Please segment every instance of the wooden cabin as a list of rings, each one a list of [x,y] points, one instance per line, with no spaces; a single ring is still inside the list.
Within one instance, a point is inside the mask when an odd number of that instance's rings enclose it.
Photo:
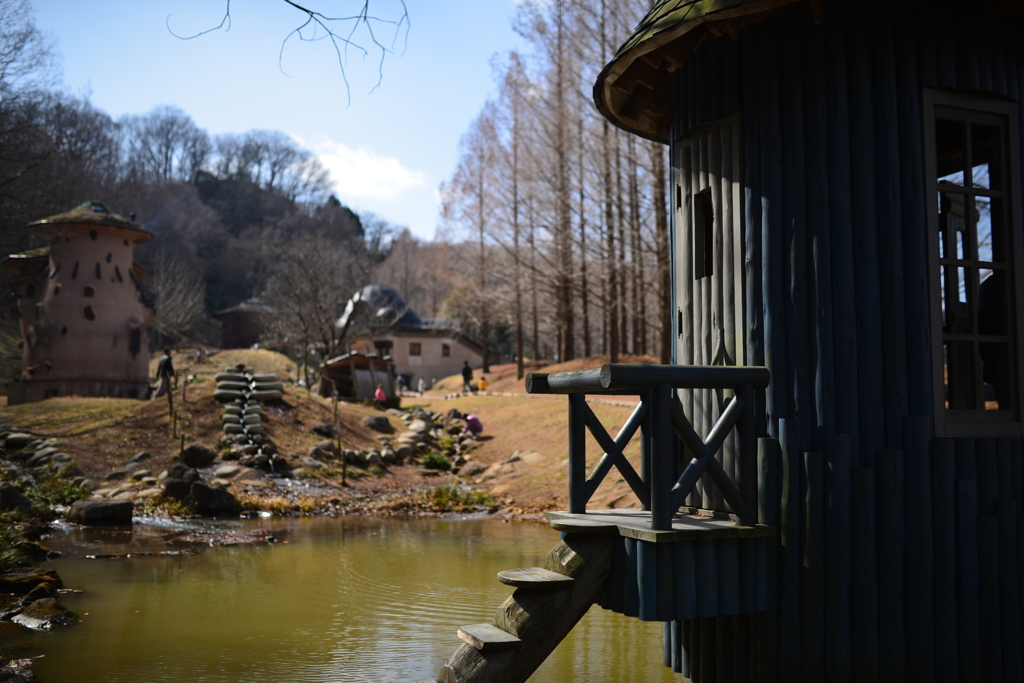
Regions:
[[[339,398],[359,400],[374,400],[377,386],[383,385],[387,397],[397,405],[398,399],[391,361],[372,355],[366,355],[352,352],[328,360],[320,366],[319,396],[328,397],[336,394]]]
[[[23,340],[21,380],[7,385],[9,405],[60,396],[108,396],[145,399],[149,394],[149,354],[146,330],[153,313],[142,300],[140,280],[146,273],[134,260],[135,244],[149,242],[154,236],[135,222],[114,214],[101,202],[85,202],[72,210],[31,223],[30,228],[48,241],[45,247],[5,258],[2,265],[14,274],[10,284],[15,291]]]
[[[757,417],[761,460],[782,458],[782,489],[764,494],[771,482],[761,481],[760,521],[778,528],[770,609],[765,613],[757,673],[741,680],[787,681],[1024,680],[1022,669],[1022,397],[1024,285],[1020,96],[1024,90],[1024,11],[1020,2],[747,0],[688,2],[674,0],[657,5],[602,72],[593,92],[600,111],[619,127],[671,146],[676,364],[766,366],[772,375]],[[694,681],[716,680],[715,654],[746,646],[727,630],[692,621],[680,623],[667,661]],[[718,412],[718,396],[682,391],[683,405],[704,435]],[[697,507],[725,510],[706,490],[689,501]]]
[[[517,590],[498,611],[493,625],[517,642],[475,625],[461,629],[464,644],[440,672],[438,681],[514,681],[584,613],[588,599],[644,620],[664,621],[663,661],[690,681],[1022,681],[1024,564],[1022,372],[1024,368],[1024,235],[1021,96],[1024,92],[1024,6],[1017,0],[667,0],[655,6],[600,74],[593,92],[598,109],[618,127],[670,146],[675,369],[615,366],[527,379],[530,392],[569,394],[570,510],[548,516],[565,535],[544,568],[576,579],[576,587],[543,598],[541,580],[523,575],[501,577]],[[586,511],[586,499],[613,465],[644,502],[640,513]],[[642,397],[635,415],[613,440],[588,410],[583,395],[613,391]],[[644,445],[640,474],[622,466],[621,447],[639,429]],[[594,469],[576,455],[588,429],[606,452]]]

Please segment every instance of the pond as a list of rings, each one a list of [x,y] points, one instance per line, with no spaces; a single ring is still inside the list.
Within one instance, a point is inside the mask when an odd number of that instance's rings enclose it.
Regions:
[[[130,533],[67,530],[45,542],[69,555],[44,565],[60,572],[66,586],[84,591],[61,598],[81,621],[53,633],[21,632],[0,637],[0,647],[9,655],[44,654],[34,665],[40,683],[117,683],[201,681],[232,683],[251,682],[417,681],[431,678],[460,644],[455,631],[460,625],[487,622],[512,589],[496,581],[498,570],[539,565],[559,538],[547,525],[486,519],[406,520],[363,518],[307,518],[204,522],[241,534],[263,530],[277,539],[276,544],[205,547],[195,554],[124,559],[85,559],[84,554],[123,553],[162,549],[163,536],[183,533],[181,525],[140,524]],[[661,625],[623,617],[595,606],[533,676],[532,681],[608,683],[626,680],[680,681],[661,664]]]

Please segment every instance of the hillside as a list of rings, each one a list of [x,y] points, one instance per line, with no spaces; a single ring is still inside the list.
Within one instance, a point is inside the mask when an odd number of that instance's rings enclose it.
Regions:
[[[490,371],[485,375],[488,383],[487,392],[494,393],[526,394],[524,381],[516,378],[516,363],[492,365]],[[524,361],[525,372],[566,372],[594,368],[598,368],[609,361],[608,356],[593,356],[560,363],[553,363],[549,361]],[[440,379],[430,391],[434,394],[446,394],[459,392],[462,386],[462,378],[460,374]],[[658,359],[652,356],[621,355],[619,362],[631,364],[658,364]],[[478,380],[481,375],[480,370],[474,370],[474,380]]]

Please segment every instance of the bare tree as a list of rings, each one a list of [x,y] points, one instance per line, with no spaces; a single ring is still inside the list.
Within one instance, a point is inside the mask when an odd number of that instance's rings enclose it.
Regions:
[[[186,337],[204,311],[205,291],[201,277],[187,267],[178,258],[159,256],[149,285],[154,301],[154,315],[151,327],[155,333],[177,343]]]
[[[279,69],[284,73],[284,54],[289,42],[296,38],[299,42],[312,43],[325,41],[331,45],[336,56],[349,101],[351,101],[350,87],[346,71],[347,61],[350,51],[365,57],[370,55],[371,51],[379,55],[378,67],[378,79],[374,89],[379,86],[383,78],[383,67],[386,56],[393,53],[397,44],[407,39],[410,22],[405,0],[398,0],[401,10],[392,16],[378,16],[371,8],[371,0],[349,0],[348,6],[352,8],[348,14],[330,16],[310,7],[304,6],[293,0],[281,0],[300,14],[299,25],[290,31],[282,41],[279,54]],[[229,30],[231,25],[231,13],[230,0],[225,0],[225,10],[221,21],[218,25],[191,35],[180,35],[171,29],[171,15],[166,20],[168,31],[182,40],[190,40],[220,29]],[[391,33],[390,39],[382,37],[382,33]]]

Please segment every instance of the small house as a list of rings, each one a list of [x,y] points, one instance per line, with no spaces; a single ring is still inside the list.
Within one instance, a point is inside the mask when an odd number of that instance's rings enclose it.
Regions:
[[[421,319],[393,288],[377,285],[370,285],[357,292],[349,302],[337,326],[348,333],[348,346],[354,352],[366,355],[374,354],[391,360],[397,377],[402,377],[408,387],[415,387],[420,377],[428,383],[460,372],[465,362],[475,369],[482,367],[484,348],[478,341],[463,333],[457,319]]]
[[[387,399],[396,399],[397,395],[394,376],[391,371],[391,363],[385,359],[353,352],[326,361],[321,367],[319,387],[319,394],[324,397],[336,395],[340,398],[348,398],[362,400],[374,400],[376,388],[383,385]]]
[[[140,280],[146,273],[134,260],[134,245],[150,241],[154,236],[137,223],[115,214],[99,201],[82,203],[73,210],[31,223],[30,228],[49,242],[42,248],[6,257],[2,265],[14,274],[10,284],[15,290],[23,340],[21,381],[8,385],[8,404],[38,401],[59,395],[106,396],[143,399],[148,396],[149,353],[146,332],[152,313],[143,301]]]
[[[213,318],[221,322],[221,337],[220,348],[225,349],[250,348],[259,343],[261,336],[267,329],[269,317],[273,314],[273,308],[256,298],[250,298],[235,306],[217,311],[211,314]]]

